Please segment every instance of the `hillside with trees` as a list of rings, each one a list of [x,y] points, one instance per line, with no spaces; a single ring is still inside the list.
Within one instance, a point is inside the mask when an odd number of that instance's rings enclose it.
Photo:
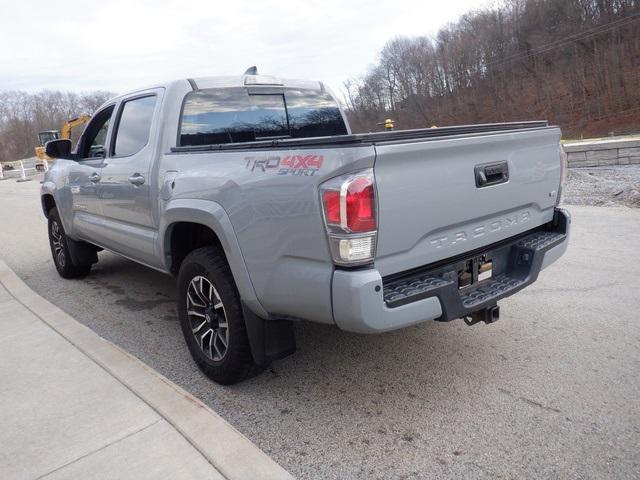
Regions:
[[[504,0],[499,7],[470,12],[455,23],[442,28],[435,37],[394,38],[381,51],[377,62],[362,78],[345,82],[345,98],[352,127],[355,132],[380,130],[383,119],[392,118],[399,129],[460,124],[545,119],[562,127],[565,138],[575,138],[640,132],[640,0]],[[84,113],[91,113],[113,94],[109,92],[78,93],[54,91],[38,92],[0,91],[0,162],[32,156],[39,131],[59,128],[67,120]]]
[[[398,38],[389,41],[380,53],[378,61],[363,78],[345,82],[345,97],[354,131],[374,131],[385,118],[394,118],[397,128],[417,128],[429,126],[541,119],[560,125],[566,138],[573,138],[640,132],[640,2],[636,0],[507,0],[499,7],[468,13],[457,22],[440,30],[436,37]]]
[[[91,114],[103,103],[115,94],[102,91],[80,94],[70,92],[50,91],[44,91],[37,93],[29,93],[21,91],[0,92],[0,161],[7,161],[34,156],[34,148],[37,144],[37,132],[47,130],[59,130],[63,123],[84,113]]]

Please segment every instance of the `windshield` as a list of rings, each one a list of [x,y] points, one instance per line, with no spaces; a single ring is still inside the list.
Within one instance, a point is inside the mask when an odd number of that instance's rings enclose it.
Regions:
[[[55,140],[59,138],[59,133],[56,131],[48,131],[46,132],[41,132],[38,134],[39,140],[40,145],[45,145],[47,141]]]

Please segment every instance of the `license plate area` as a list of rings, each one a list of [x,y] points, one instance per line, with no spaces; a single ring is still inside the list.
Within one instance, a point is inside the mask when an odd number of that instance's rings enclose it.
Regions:
[[[492,278],[493,274],[493,261],[489,254],[483,254],[464,261],[461,269],[458,270],[458,289],[463,290],[477,285]]]

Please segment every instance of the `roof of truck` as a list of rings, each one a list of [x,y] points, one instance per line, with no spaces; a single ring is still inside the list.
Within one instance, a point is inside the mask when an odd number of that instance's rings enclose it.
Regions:
[[[297,79],[287,79],[269,75],[242,75],[240,76],[217,76],[199,77],[188,80],[199,89],[232,87],[255,86],[279,86],[291,88],[323,89],[324,87],[322,83],[318,81],[314,81]]]
[[[216,88],[247,87],[276,87],[321,90],[327,90],[327,88],[322,82],[318,81],[284,78],[268,75],[245,75],[225,76],[211,76],[190,78],[186,78],[150,85],[132,90],[126,92],[111,98],[100,107],[101,110],[105,105],[118,101],[121,98],[138,92],[142,92],[156,88],[169,88],[177,84],[182,84],[189,81],[193,90]]]

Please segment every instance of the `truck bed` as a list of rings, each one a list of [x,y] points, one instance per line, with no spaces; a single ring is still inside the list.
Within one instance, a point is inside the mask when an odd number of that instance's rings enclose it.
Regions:
[[[560,130],[542,121],[433,128],[295,139],[277,139],[240,143],[174,147],[163,157],[162,170],[180,172],[174,184],[173,199],[213,198],[228,212],[257,295],[266,311],[278,317],[296,317],[325,323],[331,317],[331,280],[345,267],[335,266],[330,260],[319,195],[319,186],[333,177],[368,168],[373,169],[376,190],[377,236],[372,270],[382,278],[398,275],[464,254],[524,233],[552,220],[560,181]],[[322,165],[308,176],[281,175],[282,166],[264,168],[268,159],[282,159],[305,154],[324,159]],[[508,165],[509,178],[499,184],[478,187],[474,171],[497,162]]]
[[[445,259],[520,234],[552,219],[560,177],[559,144],[560,130],[544,121],[530,121],[456,126],[296,139],[277,139],[251,142],[196,146],[179,146],[171,149],[173,153],[201,152],[282,151],[288,153],[307,148],[327,150],[353,147],[372,148],[375,156],[374,169],[376,180],[379,225],[375,266],[382,275],[390,275]],[[474,168],[497,162],[507,163],[510,177],[502,183],[481,188],[474,182]]]

